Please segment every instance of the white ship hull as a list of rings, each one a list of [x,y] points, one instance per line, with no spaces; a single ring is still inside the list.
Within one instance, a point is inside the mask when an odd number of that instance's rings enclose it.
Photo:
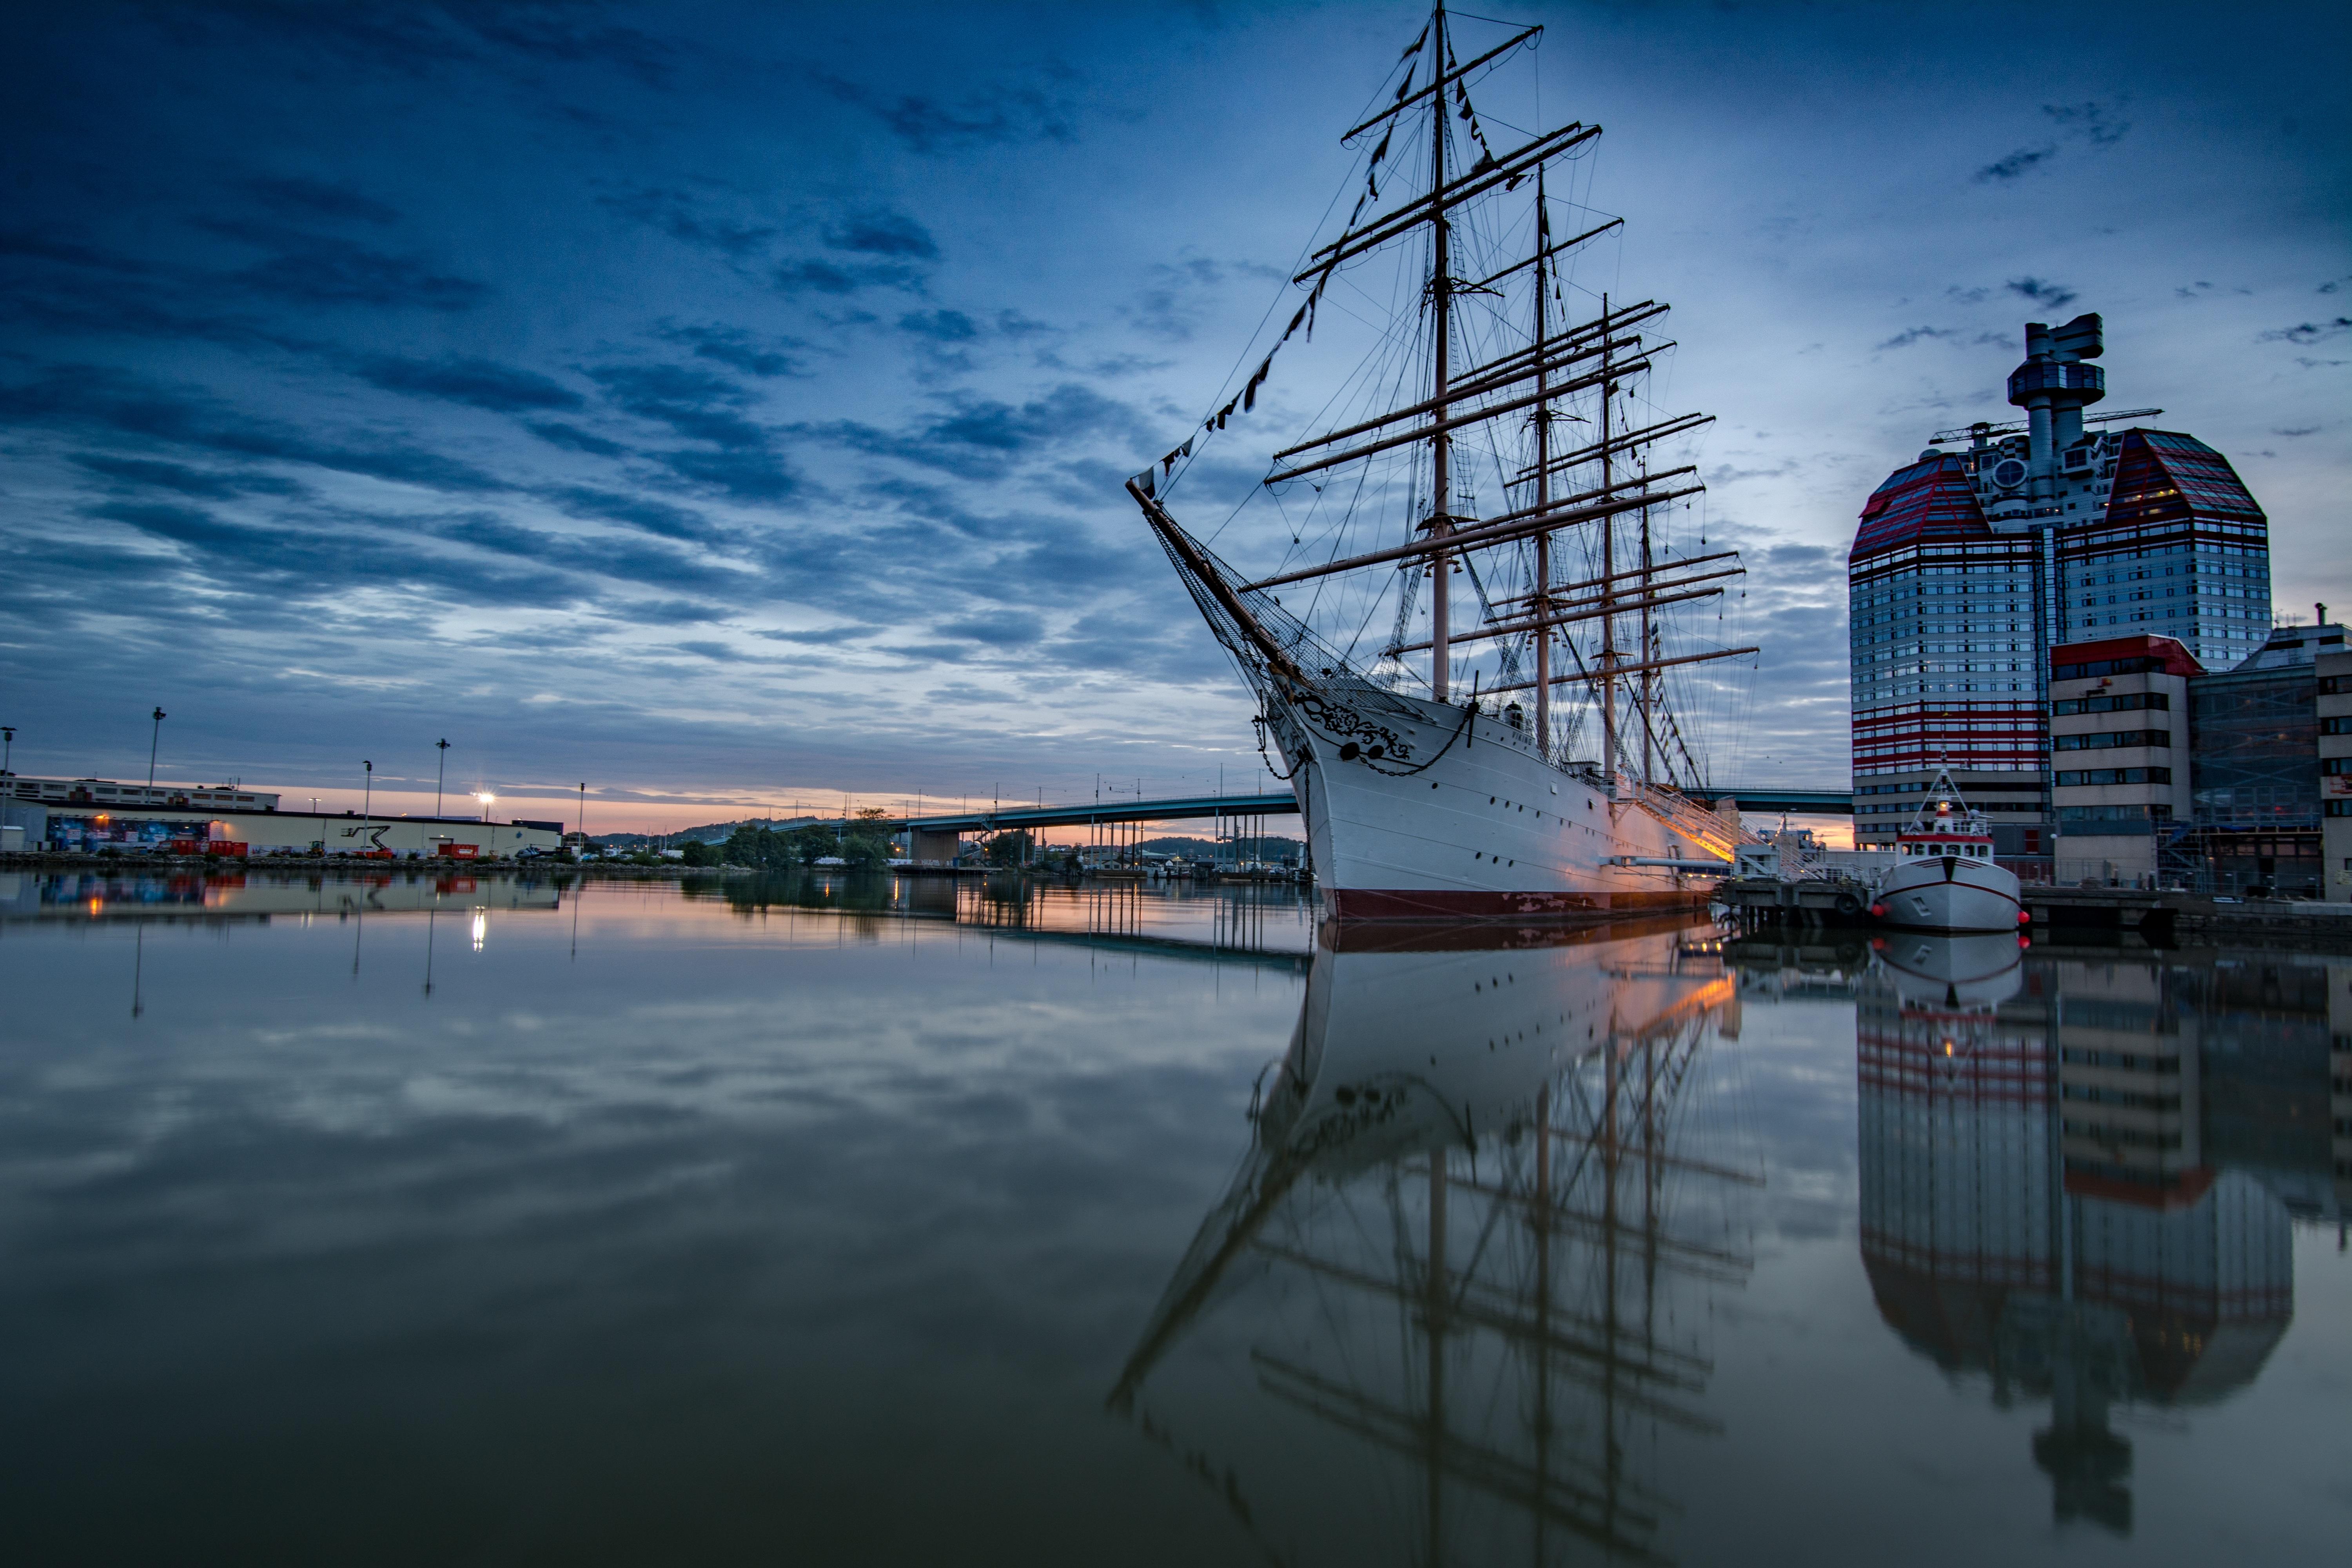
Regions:
[[[1478,711],[1364,689],[1357,701],[1328,689],[1300,695],[1269,680],[1261,684],[1272,744],[1291,769],[1318,880],[1334,914],[1342,920],[1574,917],[1703,905],[1727,865],[1738,826],[1675,797],[1648,791],[1619,800],[1585,775],[1559,768],[1535,753],[1531,735]],[[1694,871],[1612,861],[1690,859]]]
[[[2020,924],[2021,886],[2013,872],[1986,861],[1958,856],[1931,856],[1906,859],[1899,863],[1877,889],[1874,907],[1888,923],[1909,929],[1957,932],[2015,931]]]

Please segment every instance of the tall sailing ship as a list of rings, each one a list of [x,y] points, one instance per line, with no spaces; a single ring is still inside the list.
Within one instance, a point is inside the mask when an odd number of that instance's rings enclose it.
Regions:
[[[1337,235],[1305,253],[1290,284],[1307,295],[1250,378],[1178,447],[1127,486],[1202,614],[1258,696],[1261,750],[1297,795],[1318,879],[1339,919],[1591,914],[1699,903],[1744,837],[1734,809],[1710,809],[1701,742],[1677,711],[1675,687],[1706,664],[1758,651],[1696,642],[1675,615],[1721,604],[1741,572],[1736,552],[1689,547],[1687,499],[1702,492],[1692,465],[1653,466],[1652,449],[1691,436],[1713,416],[1662,415],[1647,399],[1664,304],[1580,290],[1572,277],[1577,253],[1619,226],[1553,221],[1592,215],[1550,193],[1556,179],[1572,184],[1601,128],[1574,121],[1496,154],[1474,95],[1529,58],[1542,29],[1529,26],[1463,60],[1441,5],[1342,143],[1364,149],[1361,195]],[[1306,437],[1281,447],[1244,503],[1276,512],[1293,543],[1281,569],[1250,578],[1175,520],[1171,498],[1207,441],[1255,409],[1278,353],[1337,315],[1353,324],[1361,356]],[[1455,577],[1475,593],[1476,617],[1457,624]]]

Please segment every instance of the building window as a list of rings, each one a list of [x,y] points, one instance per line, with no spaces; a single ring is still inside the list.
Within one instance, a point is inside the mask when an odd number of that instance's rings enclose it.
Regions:
[[[2088,787],[2103,785],[2172,783],[2169,767],[2147,767],[2141,768],[2104,769],[2060,772],[2054,776],[2057,787]]]

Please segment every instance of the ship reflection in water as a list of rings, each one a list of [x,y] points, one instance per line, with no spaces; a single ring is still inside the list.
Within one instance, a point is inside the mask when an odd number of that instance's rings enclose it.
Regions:
[[[2286,1330],[2294,1304],[2289,1197],[2314,1207],[2333,1206],[2327,1171],[2328,1046],[2325,968],[2143,960],[2021,959],[2013,937],[1886,939],[1857,1005],[1862,1252],[1880,1313],[1908,1343],[1948,1370],[1984,1377],[1994,1401],[2047,1400],[2050,1423],[2033,1436],[2033,1460],[2050,1476],[2055,1516],[2130,1531],[2132,1447],[2110,1426],[2117,1404],[2209,1405],[2251,1384]]]
[[[1214,1336],[1221,1306],[1244,1291],[1254,1296],[1245,1363],[1262,1400],[1361,1450],[1375,1468],[1344,1467],[1328,1478],[1356,1492],[1377,1472],[1388,1481],[1349,1511],[1374,1556],[1409,1542],[1418,1561],[1477,1562],[1598,1546],[1622,1560],[1651,1561],[1663,1517],[1673,1510],[1640,1435],[1662,1426],[1698,1435],[1720,1430],[1700,1403],[1712,1367],[1702,1331],[1708,1294],[1740,1285],[1749,1266],[1733,1195],[1761,1179],[1732,1135],[1710,1045],[1738,1037],[1738,993],[1709,928],[1673,921],[1580,934],[1559,944],[1444,952],[1461,933],[1384,938],[1381,952],[1318,948],[1288,1051],[1261,1079],[1249,1152],[1181,1261],[1109,1400],[1216,1486],[1236,1517],[1272,1554],[1307,1531],[1299,1510],[1325,1517],[1311,1531],[1329,1542],[1331,1499],[1297,1472],[1312,1439],[1278,1456],[1193,1388],[1155,1389],[1154,1372],[1190,1336]],[[1281,1473],[1252,1479],[1244,1468],[1253,1451]]]
[[[1906,1346],[2000,1408],[2042,1411],[2029,1442],[2057,1524],[2130,1534],[2134,1443],[2116,1425],[2133,1406],[2179,1416],[2228,1399],[2257,1380],[2294,1317],[2293,1218],[2342,1218],[2345,1183],[2329,1178],[2330,994],[2352,994],[2352,965],[2199,955],[2050,957],[2023,951],[2016,935],[1897,936],[1814,961],[1717,940],[1712,927],[1664,924],[1458,952],[1463,937],[1352,951],[1327,927],[1287,1052],[1258,1079],[1247,1151],[1145,1322],[1108,1403],[1203,1482],[1275,1561],[1307,1538],[1329,1561],[1676,1561],[1685,1517],[1719,1512],[1709,1484],[1755,1463],[1779,1413],[1715,1397],[1717,1354],[1757,1355],[1759,1343],[1710,1344],[1751,1277],[1765,1161],[1752,1138],[1739,1052],[1744,1002],[1852,997],[1855,1016],[1860,1255],[1876,1313]],[[1223,1376],[1175,1375],[1186,1357],[1222,1365]],[[1693,1537],[1720,1545],[1725,1521],[1713,1517]]]

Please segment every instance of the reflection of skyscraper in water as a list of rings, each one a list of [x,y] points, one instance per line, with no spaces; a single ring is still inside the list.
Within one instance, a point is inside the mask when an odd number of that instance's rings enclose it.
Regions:
[[[1205,1219],[1142,1333],[1111,1401],[1215,1484],[1238,1518],[1280,1557],[1307,1540],[1339,1561],[1581,1561],[1596,1545],[1616,1559],[1661,1562],[1655,1538],[1675,1503],[1647,1469],[1657,1431],[1715,1432],[1696,1404],[1712,1367],[1698,1334],[1706,1293],[1747,1274],[1723,1194],[1757,1178],[1717,1141],[1706,1043],[1737,1028],[1736,994],[1718,956],[1664,924],[1645,936],[1586,931],[1571,945],[1529,951],[1317,952],[1297,1034],[1255,1109],[1253,1142],[1223,1199]],[[1254,1396],[1243,1421],[1186,1360],[1230,1340]]]
[[[1988,1375],[1995,1400],[2048,1399],[2052,1420],[2034,1438],[2035,1461],[2052,1477],[2054,1513],[2129,1531],[2131,1447],[2110,1425],[2117,1403],[2190,1404],[2220,1398],[2252,1381],[2288,1325],[2293,1296],[2289,1209],[2262,1179],[2216,1157],[2244,1139],[2212,1135],[2216,1071],[2226,1090],[2271,1041],[2213,1037],[2231,1015],[2215,1003],[2229,988],[2210,968],[2117,956],[2093,963],[2019,957],[2011,939],[1899,938],[1880,945],[1878,965],[1857,1002],[1862,1251],[1881,1314],[1912,1345],[1949,1369]]]

